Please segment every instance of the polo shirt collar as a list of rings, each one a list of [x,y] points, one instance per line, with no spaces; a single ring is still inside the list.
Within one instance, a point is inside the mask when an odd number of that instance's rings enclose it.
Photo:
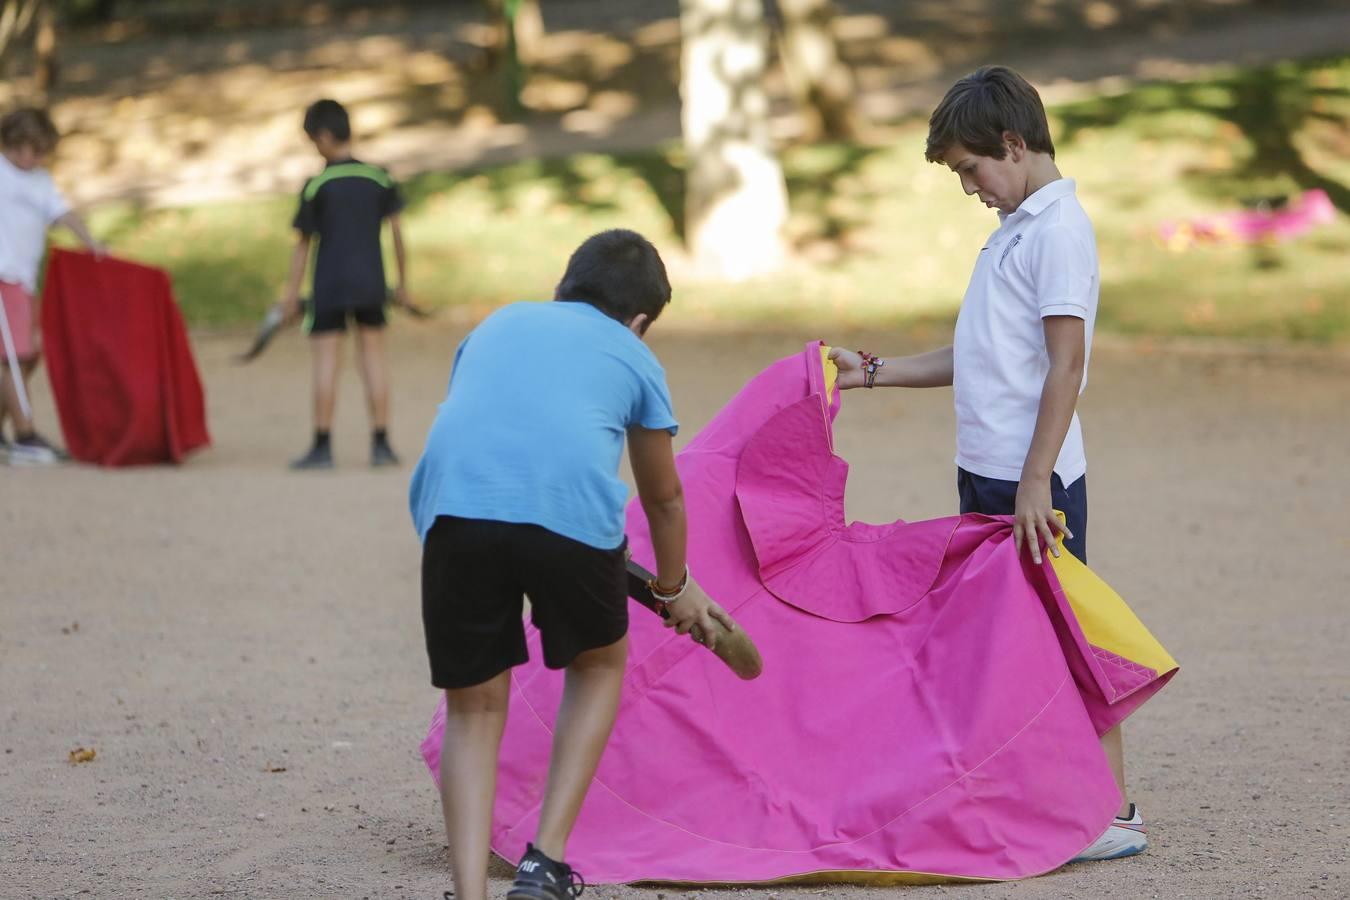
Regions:
[[[1061,178],[1047,184],[1025,199],[1011,215],[1002,218],[1004,222],[1014,217],[1034,217],[1046,209],[1053,203],[1067,196],[1073,195],[1075,191],[1075,180],[1067,178]]]

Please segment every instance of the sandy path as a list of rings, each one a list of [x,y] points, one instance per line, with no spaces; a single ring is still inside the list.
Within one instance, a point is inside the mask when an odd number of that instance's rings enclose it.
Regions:
[[[341,466],[336,473],[294,477],[281,466],[306,440],[307,361],[299,337],[289,337],[250,369],[227,363],[240,339],[199,341],[217,447],[178,470],[0,469],[0,895],[7,897],[437,897],[449,885],[436,797],[415,750],[436,698],[426,681],[417,598],[418,549],[403,508],[407,473],[366,471],[358,383],[345,381],[336,444]],[[1137,860],[1081,867],[1019,884],[929,890],[974,898],[1350,896],[1350,670],[1345,585],[1350,582],[1350,421],[1350,368],[1342,362],[1144,355],[1101,349],[1084,411],[1093,463],[1092,559],[1183,663],[1183,674],[1127,728],[1133,783],[1153,829],[1154,848]],[[949,394],[936,391],[850,396],[838,425],[840,450],[854,464],[849,516],[873,521],[946,515],[954,508]],[[655,336],[690,435],[754,370],[800,348],[800,338]],[[411,462],[442,389],[457,330],[396,328],[396,445]],[[817,889],[697,892],[698,896],[876,897],[891,890]],[[603,887],[586,894],[597,898],[676,897],[686,893]],[[97,748],[96,761],[72,767],[66,753],[80,745]],[[881,349],[896,342],[874,334],[848,340]],[[45,385],[36,398],[47,424],[55,422]]]

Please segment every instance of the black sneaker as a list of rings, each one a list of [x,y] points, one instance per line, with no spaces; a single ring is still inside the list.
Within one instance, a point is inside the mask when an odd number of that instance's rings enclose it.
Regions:
[[[580,897],[585,888],[584,879],[566,864],[551,859],[531,844],[527,844],[527,852],[519,864],[513,884],[507,895],[507,900],[564,900]]]
[[[372,441],[370,465],[374,467],[396,467],[400,465],[400,460],[386,441],[377,441]]]
[[[315,470],[332,469],[334,465],[331,447],[315,445],[305,455],[290,462],[289,466],[290,470]]]

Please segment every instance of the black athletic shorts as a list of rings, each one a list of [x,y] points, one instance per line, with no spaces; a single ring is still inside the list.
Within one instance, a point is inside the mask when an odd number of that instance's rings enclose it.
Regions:
[[[1014,515],[1016,496],[1019,482],[996,479],[974,474],[958,467],[958,489],[961,513],[979,513],[987,515]],[[1051,474],[1051,500],[1053,508],[1065,513],[1065,522],[1074,537],[1065,539],[1064,547],[1082,562],[1087,563],[1086,543],[1088,518],[1086,476],[1082,476],[1066,487],[1058,474]]]
[[[536,525],[439,516],[425,537],[422,565],[422,602],[424,627],[433,685],[444,690],[478,685],[528,660],[523,619],[523,595],[529,595],[532,623],[540,630],[545,666],[555,669],[566,668],[580,653],[615,643],[628,632],[628,618],[625,546],[603,551]]]
[[[355,321],[358,326],[370,328],[384,327],[387,321],[384,306],[380,305],[347,308],[335,306],[316,306],[305,319],[305,332],[310,335],[338,332],[346,332],[349,320]]]

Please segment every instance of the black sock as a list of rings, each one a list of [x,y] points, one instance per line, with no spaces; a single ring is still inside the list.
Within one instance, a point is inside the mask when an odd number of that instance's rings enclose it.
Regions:
[[[374,444],[381,445],[387,445],[387,432],[385,428],[373,428],[372,439]]]
[[[330,432],[325,430],[315,430],[314,437],[314,449],[319,450],[329,449],[330,444]]]

